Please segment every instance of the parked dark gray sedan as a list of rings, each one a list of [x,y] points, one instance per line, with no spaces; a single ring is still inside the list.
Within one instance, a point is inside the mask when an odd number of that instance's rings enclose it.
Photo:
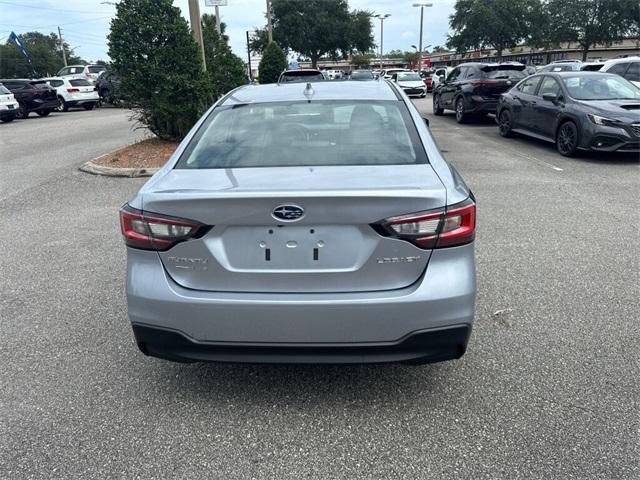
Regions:
[[[562,155],[572,156],[578,149],[612,152],[640,152],[640,89],[620,76],[596,72],[560,72],[533,75],[523,80],[508,92],[500,96],[496,116],[501,136],[507,137],[516,132],[555,142],[558,150]]]
[[[222,98],[193,129],[171,159],[121,210],[121,222],[128,255],[127,292],[129,314],[139,348],[148,355],[183,361],[304,362],[312,363],[431,362],[457,358],[464,354],[473,321],[476,286],[474,254],[475,200],[457,172],[443,159],[422,117],[395,83],[380,81],[245,86]]]

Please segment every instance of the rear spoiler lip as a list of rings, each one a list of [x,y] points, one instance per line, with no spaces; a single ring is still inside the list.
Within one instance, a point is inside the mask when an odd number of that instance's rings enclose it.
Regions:
[[[507,69],[506,67],[510,67],[508,69],[522,71],[526,69],[526,66],[522,64],[508,63],[498,63],[494,64],[488,64],[480,68],[481,70],[485,72],[493,70],[502,69]]]

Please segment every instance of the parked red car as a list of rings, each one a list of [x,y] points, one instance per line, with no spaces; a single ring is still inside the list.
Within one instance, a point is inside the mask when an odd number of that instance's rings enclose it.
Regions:
[[[423,81],[427,88],[427,92],[431,92],[433,88],[433,80],[431,76],[429,75],[425,75],[427,76],[423,77]]]

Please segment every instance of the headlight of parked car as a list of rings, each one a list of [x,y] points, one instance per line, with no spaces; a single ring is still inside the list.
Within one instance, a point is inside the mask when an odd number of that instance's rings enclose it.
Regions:
[[[587,114],[588,117],[591,122],[598,125],[617,127],[619,127],[621,123],[619,121],[593,114]]]

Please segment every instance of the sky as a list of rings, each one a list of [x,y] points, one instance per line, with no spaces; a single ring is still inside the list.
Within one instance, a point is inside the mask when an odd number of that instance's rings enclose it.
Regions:
[[[12,30],[18,34],[35,30],[43,33],[56,32],[59,25],[62,31],[63,38],[78,55],[89,61],[108,60],[106,40],[111,19],[115,13],[115,7],[110,4],[118,1],[88,0],[0,0],[0,42],[4,43]],[[416,0],[349,0],[350,9],[365,9],[380,14],[391,14],[384,22],[384,52],[395,49],[412,50],[411,44],[418,45],[419,33],[420,9],[411,6]],[[264,15],[266,4],[265,0],[228,0],[228,6],[220,8],[222,21],[227,24],[227,32],[233,52],[246,59],[246,31],[267,24]],[[425,9],[423,45],[444,45],[448,30],[448,17],[452,13],[455,0],[429,0],[434,6]],[[180,8],[184,16],[188,19],[187,0],[174,0],[174,5]],[[373,18],[375,39],[378,46],[380,38],[380,21]],[[205,7],[205,0],[200,0],[201,13],[214,13],[214,7]]]

